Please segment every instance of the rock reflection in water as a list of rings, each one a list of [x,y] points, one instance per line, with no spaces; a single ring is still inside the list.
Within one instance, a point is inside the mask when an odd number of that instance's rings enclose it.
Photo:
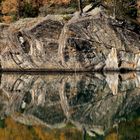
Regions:
[[[1,118],[5,118],[10,117],[17,122],[27,125],[32,125],[30,126],[39,125],[46,126],[50,128],[62,128],[68,124],[73,124],[78,130],[83,130],[91,136],[98,135],[104,135],[114,126],[116,127],[118,123],[122,120],[126,119],[134,114],[140,110],[140,78],[139,74],[134,73],[122,74],[115,73],[106,74],[102,75],[97,73],[91,74],[83,73],[85,74],[68,74],[64,75],[62,74],[40,75],[18,74],[2,74],[1,78],[0,101],[0,114]]]

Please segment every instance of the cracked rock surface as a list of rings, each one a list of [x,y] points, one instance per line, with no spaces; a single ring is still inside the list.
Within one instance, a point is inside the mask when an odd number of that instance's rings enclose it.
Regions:
[[[27,19],[22,19],[16,22],[9,25],[0,23],[0,65],[1,69],[16,70],[66,70],[71,71],[75,70],[80,71],[91,71],[111,69],[112,70],[126,69],[135,70],[140,70],[140,35],[139,31],[140,27],[138,25],[128,22],[123,22],[117,21],[111,18],[105,14],[103,10],[99,8],[95,8],[91,13],[91,11],[80,17],[75,14],[72,18],[67,21],[63,15],[49,15],[46,17],[42,17]]]

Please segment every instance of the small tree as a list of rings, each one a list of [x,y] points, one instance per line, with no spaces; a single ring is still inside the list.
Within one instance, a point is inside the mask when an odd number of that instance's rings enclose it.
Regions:
[[[22,17],[34,17],[38,16],[39,9],[37,8],[39,7],[33,7],[31,3],[28,3],[26,2],[20,7],[19,12],[19,16]]]
[[[82,1],[83,0],[78,0],[78,7],[80,12],[80,16],[83,12]]]

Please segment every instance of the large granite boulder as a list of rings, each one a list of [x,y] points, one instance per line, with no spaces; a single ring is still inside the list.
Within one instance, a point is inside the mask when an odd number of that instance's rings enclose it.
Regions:
[[[140,27],[138,25],[130,23],[123,21],[124,22],[117,21],[111,18],[105,14],[103,8],[95,8],[91,13],[91,11],[82,16],[74,14],[71,19],[71,15],[66,16],[54,15],[50,15],[42,18],[40,17],[32,19],[23,19],[9,25],[5,24],[0,24],[0,65],[1,69],[6,70],[50,70],[54,71],[58,70],[60,71],[64,70],[69,71],[83,71],[110,70],[118,70],[122,69],[139,70],[140,68],[140,35],[139,31]]]

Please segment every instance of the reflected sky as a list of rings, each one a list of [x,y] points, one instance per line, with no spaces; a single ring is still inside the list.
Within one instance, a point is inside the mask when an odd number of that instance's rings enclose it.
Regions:
[[[1,73],[0,98],[0,134],[3,140],[7,137],[11,139],[15,139],[20,127],[27,133],[22,135],[28,135],[32,138],[29,139],[39,139],[43,140],[47,138],[50,140],[69,139],[67,140],[92,139],[119,140],[127,139],[140,140],[140,78],[140,74],[131,72],[123,74],[117,73],[106,73],[102,74],[98,73],[85,73],[53,74],[29,74],[17,73],[19,74],[11,73]],[[19,139],[24,139],[21,136]]]

